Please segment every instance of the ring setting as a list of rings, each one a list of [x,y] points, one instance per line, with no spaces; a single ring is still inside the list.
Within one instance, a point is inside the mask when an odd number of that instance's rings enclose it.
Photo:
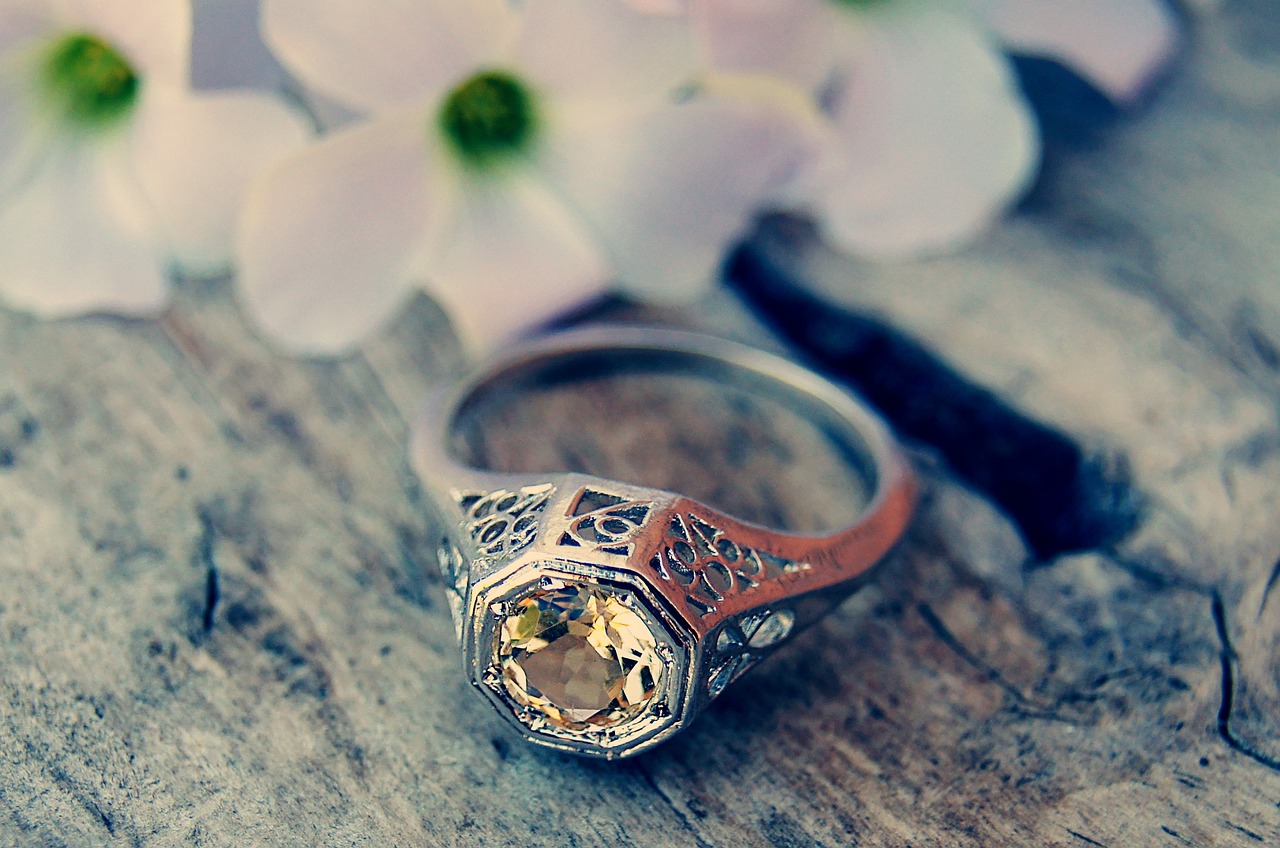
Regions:
[[[896,543],[910,518],[915,490],[913,477],[883,428],[862,406],[834,386],[783,360],[726,342],[670,331],[614,330],[563,335],[512,352],[470,380],[430,398],[414,447],[415,464],[427,484],[440,533],[438,559],[470,682],[530,742],[569,752],[612,759],[648,750],[683,729],[735,680],[849,594]],[[455,418],[471,400],[505,379],[607,358],[654,358],[671,360],[659,367],[724,368],[739,379],[776,382],[830,410],[820,413],[842,424],[857,446],[873,484],[871,502],[848,527],[823,535],[795,535],[741,521],[683,495],[577,473],[503,473],[469,467],[455,457],[449,445]]]

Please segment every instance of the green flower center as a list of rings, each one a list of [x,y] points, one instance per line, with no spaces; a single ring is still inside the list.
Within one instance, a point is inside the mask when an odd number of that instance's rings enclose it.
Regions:
[[[48,51],[44,65],[44,81],[48,92],[69,121],[82,127],[97,129],[113,124],[129,113],[138,95],[140,80],[133,68],[116,49],[93,35],[78,33],[65,36],[54,43]]]
[[[533,94],[521,80],[509,73],[501,71],[483,71],[471,77],[453,89],[445,100],[439,116],[440,127],[449,143],[466,164],[481,168],[492,166],[526,150],[536,134],[537,124],[536,104]]]

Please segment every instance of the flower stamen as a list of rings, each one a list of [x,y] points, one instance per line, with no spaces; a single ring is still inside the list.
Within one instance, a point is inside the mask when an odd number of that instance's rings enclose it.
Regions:
[[[455,151],[468,165],[481,168],[489,167],[526,150],[536,134],[537,124],[536,106],[533,94],[521,80],[508,72],[492,70],[478,73],[454,88],[446,98],[439,116],[440,128]]]
[[[100,38],[86,33],[74,33],[63,37],[54,43],[48,51],[43,69],[46,88],[68,121],[84,128],[100,129],[115,123],[128,114],[136,100],[140,85],[140,78],[121,53]]]

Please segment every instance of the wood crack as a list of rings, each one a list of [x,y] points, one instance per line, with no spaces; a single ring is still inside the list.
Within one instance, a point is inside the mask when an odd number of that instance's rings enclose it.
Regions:
[[[959,638],[955,636],[931,607],[926,603],[922,602],[917,605],[917,611],[939,640],[967,665],[979,672],[985,679],[998,687],[1013,699],[1018,708],[1016,712],[1026,717],[1073,723],[1057,714],[1052,705],[1037,703],[1006,679],[998,669],[983,660],[967,648]]]
[[[197,556],[200,563],[206,570],[206,580],[204,604],[201,616],[202,631],[206,636],[212,632],[215,624],[215,617],[220,596],[219,574],[214,549],[217,536],[217,530],[213,519],[207,510],[202,509],[197,513],[201,526],[201,534],[197,543]]]
[[[692,835],[696,841],[698,848],[712,848],[711,844],[704,840],[687,816],[674,801],[661,787],[653,776],[641,765],[637,765],[635,771],[642,777],[645,782],[663,801],[681,824],[682,828]]]
[[[93,791],[82,786],[80,782],[74,779],[57,764],[49,766],[48,773],[56,785],[100,823],[112,837],[118,837],[119,824],[104,808],[99,799]],[[131,841],[135,846],[139,842],[134,836]]]
[[[1261,843],[1265,841],[1262,836],[1248,829],[1227,821],[1228,827],[1244,835],[1254,841]]]
[[[1237,655],[1230,639],[1224,604],[1220,594],[1215,591],[1212,598],[1212,613],[1220,644],[1222,693],[1217,722],[1218,734],[1229,747],[1273,771],[1280,772],[1280,761],[1260,751],[1256,750],[1235,734],[1231,727],[1231,719],[1234,706],[1235,690],[1235,663]]]
[[[1280,581],[1280,561],[1277,561],[1270,574],[1260,601],[1256,620],[1260,620],[1269,600],[1270,595]]]
[[[1073,837],[1089,845],[1096,846],[1099,848],[1109,848],[1105,844],[1097,841],[1075,831],[1067,828],[1067,833]]]

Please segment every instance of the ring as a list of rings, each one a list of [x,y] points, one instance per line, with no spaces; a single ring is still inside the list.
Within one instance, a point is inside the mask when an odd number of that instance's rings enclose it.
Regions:
[[[470,681],[527,740],[568,752],[614,759],[649,749],[688,726],[728,685],[804,627],[814,622],[857,588],[904,534],[916,501],[916,479],[884,425],[850,394],[806,369],[779,357],[731,342],[681,332],[643,328],[614,328],[561,334],[510,350],[461,383],[435,390],[427,399],[411,452],[439,535],[438,561]],[[497,395],[614,372],[705,378],[782,402],[815,424],[866,484],[867,503],[851,522],[831,533],[803,534],[768,528],[720,512],[685,495],[577,473],[509,473],[473,467],[461,459],[458,422]]]

